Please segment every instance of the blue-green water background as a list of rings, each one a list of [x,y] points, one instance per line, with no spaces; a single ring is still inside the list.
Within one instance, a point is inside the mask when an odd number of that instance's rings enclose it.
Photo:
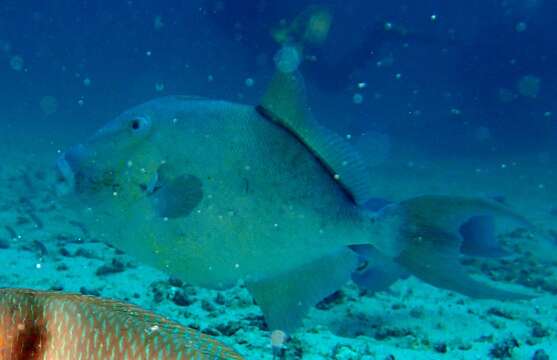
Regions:
[[[333,24],[327,42],[314,50],[317,62],[303,64],[313,107],[320,121],[341,132],[376,130],[387,133],[396,142],[420,147],[426,153],[481,157],[504,154],[530,154],[553,152],[557,133],[555,101],[557,93],[557,71],[554,65],[557,54],[557,32],[553,27],[557,3],[543,0],[469,1],[351,1],[325,0],[318,3],[328,7],[333,15]],[[172,93],[187,94],[256,103],[274,69],[273,56],[278,47],[270,35],[270,29],[282,20],[291,20],[311,3],[306,1],[232,1],[228,0],[148,1],[25,1],[5,0],[0,3],[0,123],[2,132],[60,147],[80,140],[123,110],[153,97]],[[540,79],[537,97],[523,96],[517,92],[517,83],[524,75]],[[55,113],[46,114],[39,104],[44,96],[54,96],[58,103]],[[407,36],[393,36],[382,29],[388,23],[403,27],[409,32]],[[23,68],[18,72],[9,64],[15,55],[23,59]],[[501,101],[501,89],[509,89],[514,97],[510,102]],[[354,93],[364,96],[361,105],[353,102]],[[254,86],[246,86],[246,79],[253,79]],[[489,134],[490,142],[481,141],[483,135]],[[156,90],[157,82],[165,87],[161,92]],[[357,83],[366,83],[366,88],[358,89]]]

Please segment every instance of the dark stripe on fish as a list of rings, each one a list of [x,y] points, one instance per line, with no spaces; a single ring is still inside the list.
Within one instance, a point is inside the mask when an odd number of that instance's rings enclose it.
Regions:
[[[319,155],[315,150],[311,148],[297,132],[290,128],[284,125],[281,121],[277,120],[273,114],[262,106],[258,104],[255,109],[263,118],[267,120],[271,123],[285,130],[297,140],[301,144],[309,151],[327,173],[334,179],[336,178],[337,174],[334,169],[329,166]],[[356,203],[356,200],[350,190],[346,188],[342,182],[339,182],[340,187],[345,195],[351,202]]]

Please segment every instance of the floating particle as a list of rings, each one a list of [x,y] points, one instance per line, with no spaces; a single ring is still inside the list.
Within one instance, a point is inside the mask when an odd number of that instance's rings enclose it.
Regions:
[[[546,111],[545,113],[544,111],[544,116],[547,117],[548,117],[552,116],[552,112],[550,111]]]
[[[91,83],[90,77],[89,79],[88,77],[84,79],[83,82],[84,86],[88,87],[92,84]]]
[[[15,56],[13,56],[10,60],[10,65],[12,69],[16,71],[20,71],[23,70],[24,65],[24,61],[22,57],[17,55]]]
[[[517,91],[523,96],[532,98],[536,98],[539,94],[541,83],[541,79],[535,76],[531,75],[527,75],[520,78],[517,83]]]
[[[518,22],[515,26],[515,30],[518,32],[523,32],[527,29],[527,25],[526,23],[521,21],[522,22]]]
[[[48,116],[54,113],[58,110],[58,102],[56,98],[52,96],[44,96],[40,101],[40,107],[43,113]]]
[[[155,85],[155,89],[157,92],[161,92],[163,91],[165,87],[163,83],[161,82],[157,82]]]
[[[159,30],[161,30],[164,26],[164,21],[163,23],[162,18],[160,15],[156,15],[154,19],[154,29],[158,31]]]
[[[209,74],[211,75],[208,75],[207,80],[208,82],[212,82],[214,79],[213,75]]]
[[[354,104],[361,104],[363,101],[363,95],[360,93],[356,93],[353,95],[353,99],[352,99]]]
[[[401,79],[402,75],[401,73],[397,73],[396,75],[395,73],[395,77],[397,80]]]
[[[437,19],[437,15],[436,14],[432,14],[430,18],[432,22],[433,21],[436,21]]]
[[[248,87],[252,87],[255,83],[254,79],[252,78],[246,78],[245,81],[245,85]]]
[[[361,89],[365,88],[367,87],[367,83],[363,82],[359,82],[357,85],[358,88]]]
[[[451,114],[456,115],[461,115],[461,110],[456,108],[452,108],[451,110]]]
[[[390,22],[386,22],[384,25],[384,29],[388,31],[392,29],[393,28],[393,24]]]
[[[84,104],[84,100],[83,99],[79,99],[77,102],[79,106],[83,106]]]
[[[515,94],[512,91],[512,90],[505,88],[499,88],[498,93],[498,100],[504,103],[508,103],[512,102],[515,98]]]
[[[476,128],[474,136],[477,141],[482,142],[489,140],[491,137],[491,132],[489,128],[484,126],[478,126],[480,127]]]
[[[145,52],[146,56],[148,56],[148,57],[152,55],[152,53],[149,49],[147,52],[146,50],[146,54]]]
[[[274,58],[274,62],[279,71],[286,73],[291,73],[297,70],[302,60],[301,56],[299,52],[295,47],[291,46],[283,46],[277,53]]]

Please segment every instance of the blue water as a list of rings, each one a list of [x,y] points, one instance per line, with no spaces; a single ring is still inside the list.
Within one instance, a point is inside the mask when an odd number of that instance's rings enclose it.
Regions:
[[[556,33],[551,29],[556,5],[548,0],[483,1],[477,0],[464,3],[393,1],[322,1],[333,13],[333,24],[327,41],[315,51],[318,61],[304,65],[308,83],[337,100],[335,106],[325,107],[323,121],[347,131],[374,128],[432,149],[460,153],[490,151],[537,151],[551,148],[556,135],[553,105],[556,89],[554,60]],[[162,5],[147,1],[86,1],[82,2],[58,1],[49,3],[5,1],[1,4],[0,39],[3,43],[1,80],[6,87],[0,100],[4,118],[13,123],[33,127],[38,125],[55,134],[57,124],[81,134],[97,127],[125,108],[161,94],[180,93],[256,102],[273,70],[272,58],[278,46],[270,37],[270,29],[282,19],[292,19],[309,5],[302,1],[245,1],[240,5],[232,1],[169,1]],[[516,82],[527,74],[541,79],[540,90],[535,98],[517,95]],[[46,95],[54,96],[59,104],[56,114],[49,117],[47,126],[38,102]],[[407,28],[407,36],[392,36],[383,31],[372,31],[387,23]],[[493,138],[492,147],[473,141],[478,127],[486,127]],[[16,54],[24,60],[24,71],[13,71],[8,62]],[[502,102],[498,97],[499,88],[509,89],[516,98],[510,102]],[[357,107],[351,102],[355,92],[363,93],[364,101]],[[384,58],[392,58],[392,66],[376,66]],[[248,88],[244,85],[245,78],[254,78],[255,86]],[[355,86],[364,81],[368,86],[359,92]],[[164,84],[164,90],[157,94],[156,83]],[[86,88],[82,81],[89,78],[92,84]],[[454,116],[452,109],[459,110],[461,115]],[[525,31],[516,31],[522,24]],[[159,16],[160,26],[154,25]]]
[[[522,212],[531,210],[534,217],[543,213],[544,226],[550,229],[555,220],[556,192],[550,187],[555,175],[552,169],[557,153],[557,32],[554,28],[557,3],[551,0],[387,1],[339,1],[259,0],[107,1],[29,1],[5,0],[0,3],[0,138],[14,152],[25,155],[45,152],[52,161],[59,151],[83,140],[122,111],[153,98],[171,94],[195,95],[257,105],[276,68],[274,58],[281,45],[272,37],[273,29],[294,19],[311,5],[319,5],[333,16],[330,30],[324,43],[307,47],[301,67],[313,112],[319,122],[343,135],[381,134],[378,151],[383,165],[391,159],[415,169],[415,164],[441,161],[434,171],[377,170],[382,177],[397,176],[392,186],[377,184],[377,198],[395,200],[411,195],[445,190],[504,197],[516,195]],[[527,166],[510,174],[500,172],[515,165],[513,158]],[[474,183],[474,174],[487,172],[494,176]],[[404,178],[412,179],[411,190],[404,185]],[[463,172],[472,178],[463,181]],[[450,182],[458,177],[462,183]]]

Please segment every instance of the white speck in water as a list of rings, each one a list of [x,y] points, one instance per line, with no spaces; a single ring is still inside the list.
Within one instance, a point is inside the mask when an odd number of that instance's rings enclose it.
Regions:
[[[22,57],[15,55],[17,56],[13,56],[10,60],[10,65],[12,69],[16,71],[20,71],[23,70],[24,65],[24,61]]]
[[[240,266],[237,262],[234,266],[237,270]]]
[[[41,269],[42,265],[43,264],[38,263],[34,266],[38,269]]]
[[[432,22],[433,21],[436,21],[437,19],[437,15],[436,14],[432,14],[430,18]]]
[[[363,101],[363,95],[359,93],[355,93],[353,96],[353,103],[356,104],[361,104]]]
[[[340,179],[340,175],[339,174],[335,174],[334,177],[335,180],[339,180]]]
[[[255,83],[254,79],[252,78],[249,78],[245,79],[245,85],[248,87],[252,87]]]
[[[386,22],[384,25],[384,29],[388,31],[392,29],[393,28],[393,24],[390,22]]]
[[[402,75],[401,73],[397,73],[396,75],[395,73],[395,77],[397,80],[401,79]]]
[[[79,106],[83,106],[84,104],[84,100],[83,99],[79,99],[77,102]]]
[[[152,55],[152,53],[149,49],[147,52],[146,50],[146,54],[145,52],[146,56],[148,56],[148,57]]]
[[[527,24],[525,22],[521,21],[516,24],[515,29],[518,32],[524,32],[527,28]]]
[[[91,81],[89,77],[88,77],[84,79],[83,82],[84,86],[89,87],[91,85]]]
[[[113,196],[118,196],[118,192],[114,191],[113,194]]]
[[[346,139],[350,140],[352,137],[352,135],[350,134],[346,134]]]
[[[133,161],[129,160],[128,160],[126,164],[127,164],[127,167],[132,167],[133,165]]]
[[[367,87],[367,83],[363,82],[359,82],[357,85],[358,88],[361,89],[365,88]]]
[[[172,121],[173,124],[176,124],[178,122],[178,118],[173,118]]]
[[[212,82],[214,79],[213,75],[209,74],[207,78],[208,82]]]

